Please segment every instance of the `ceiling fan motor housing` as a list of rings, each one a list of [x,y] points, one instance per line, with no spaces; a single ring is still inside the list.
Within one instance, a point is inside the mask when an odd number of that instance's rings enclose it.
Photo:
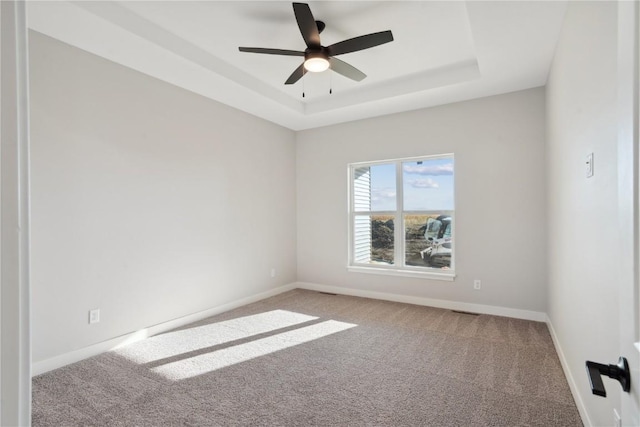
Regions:
[[[329,56],[328,51],[325,47],[321,47],[317,48],[307,48],[305,51],[305,57],[304,66],[307,71],[316,72],[320,72],[325,70],[329,68]]]

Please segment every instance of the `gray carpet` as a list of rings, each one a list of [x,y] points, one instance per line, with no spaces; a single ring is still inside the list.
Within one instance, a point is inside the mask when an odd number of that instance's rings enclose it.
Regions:
[[[502,317],[458,313],[447,310],[368,299],[294,290],[39,376],[33,379],[33,426],[225,426],[229,425],[272,426],[288,425],[305,426],[583,426],[545,324]]]

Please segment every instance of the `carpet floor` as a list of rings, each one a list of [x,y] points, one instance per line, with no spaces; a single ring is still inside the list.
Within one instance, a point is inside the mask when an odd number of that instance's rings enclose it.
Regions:
[[[42,426],[498,426],[583,426],[546,325],[542,323],[495,316],[466,314],[443,309],[300,290],[293,290],[35,377],[33,381],[33,426]]]

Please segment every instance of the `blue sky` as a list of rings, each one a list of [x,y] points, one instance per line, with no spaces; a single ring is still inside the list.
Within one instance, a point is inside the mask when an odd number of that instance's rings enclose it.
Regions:
[[[404,210],[454,210],[454,177],[453,173],[454,167],[452,158],[438,158],[415,162],[402,162],[403,176]],[[371,166],[372,211],[396,210],[395,199],[396,195],[395,176],[395,163]]]

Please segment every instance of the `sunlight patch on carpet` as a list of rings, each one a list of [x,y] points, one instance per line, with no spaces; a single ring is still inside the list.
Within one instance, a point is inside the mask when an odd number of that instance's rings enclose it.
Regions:
[[[142,364],[156,361],[186,353],[273,331],[318,319],[317,317],[302,314],[283,310],[275,310],[237,318],[210,324],[158,335],[126,346],[113,351],[114,352],[136,363]]]
[[[250,342],[166,364],[152,369],[152,371],[161,375],[170,380],[176,381],[194,377],[226,367],[308,342],[355,327],[358,325],[332,320],[300,328]]]

